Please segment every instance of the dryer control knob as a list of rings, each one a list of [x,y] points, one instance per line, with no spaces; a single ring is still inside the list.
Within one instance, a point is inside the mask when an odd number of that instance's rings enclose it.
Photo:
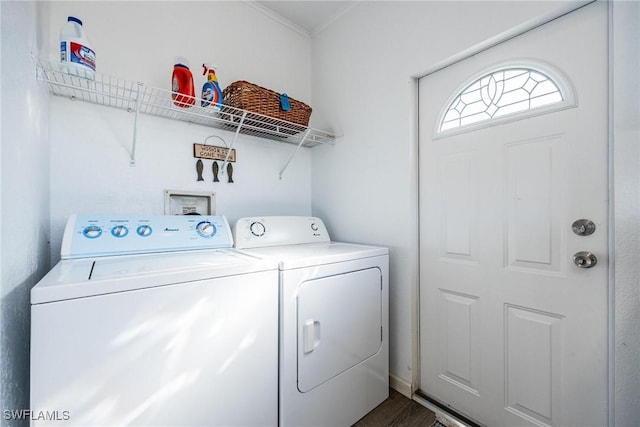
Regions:
[[[257,221],[252,223],[251,222],[250,229],[251,232],[254,236],[259,237],[264,235],[266,230],[265,225],[260,222]]]
[[[209,238],[214,236],[215,235],[217,230],[216,229],[215,225],[208,221],[202,221],[196,225],[196,230],[199,235],[203,237]]]

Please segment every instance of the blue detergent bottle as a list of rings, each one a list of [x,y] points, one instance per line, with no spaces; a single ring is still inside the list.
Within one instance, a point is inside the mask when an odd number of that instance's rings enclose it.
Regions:
[[[207,82],[202,86],[201,105],[203,107],[210,106],[218,110],[222,110],[222,91],[220,88],[217,77],[213,68],[203,64],[203,75],[207,74]]]

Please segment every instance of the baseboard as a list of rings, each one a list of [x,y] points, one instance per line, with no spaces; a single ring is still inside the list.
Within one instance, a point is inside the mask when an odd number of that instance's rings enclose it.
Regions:
[[[398,377],[393,375],[389,375],[389,386],[403,395],[410,399],[412,398],[412,388],[410,383]]]

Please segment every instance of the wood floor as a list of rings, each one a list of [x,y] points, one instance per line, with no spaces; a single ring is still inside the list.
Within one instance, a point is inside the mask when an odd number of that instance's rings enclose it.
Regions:
[[[389,391],[389,398],[382,403],[370,413],[356,423],[353,427],[384,427],[388,426],[401,427],[429,427],[435,422],[435,414],[418,403],[411,400],[391,388]]]

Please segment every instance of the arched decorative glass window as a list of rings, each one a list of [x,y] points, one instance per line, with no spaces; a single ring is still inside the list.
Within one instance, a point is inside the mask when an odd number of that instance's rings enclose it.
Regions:
[[[512,65],[498,67],[467,84],[453,98],[441,115],[436,134],[457,133],[456,131],[474,125],[483,125],[506,121],[510,119],[520,118],[524,115],[531,115],[560,109],[575,105],[574,95],[569,84],[560,74],[551,70],[546,66],[519,66]]]

